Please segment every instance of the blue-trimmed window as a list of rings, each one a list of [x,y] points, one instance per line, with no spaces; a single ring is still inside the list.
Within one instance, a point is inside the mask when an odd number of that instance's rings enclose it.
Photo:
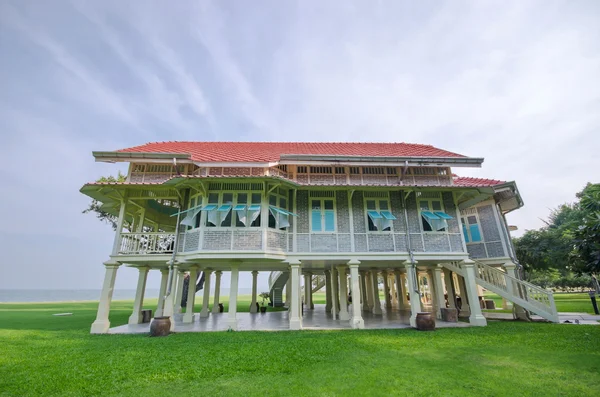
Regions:
[[[419,199],[419,208],[422,224],[422,228],[424,232],[446,232],[448,228],[447,220],[454,218],[446,213],[443,208],[441,200],[431,199]]]
[[[323,199],[311,198],[311,232],[333,232],[336,230],[335,207],[333,199]]]
[[[482,241],[481,228],[478,217],[475,215],[462,216],[462,228],[466,243],[473,243]]]
[[[366,199],[366,204],[367,226],[369,231],[391,231],[393,222],[396,218],[390,210],[390,204],[388,199]]]

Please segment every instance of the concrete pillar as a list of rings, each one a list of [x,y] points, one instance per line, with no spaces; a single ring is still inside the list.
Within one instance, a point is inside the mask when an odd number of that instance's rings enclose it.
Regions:
[[[325,283],[326,301],[326,305],[325,307],[326,313],[331,313],[332,307],[331,283],[331,271],[329,270],[325,270]]]
[[[386,311],[390,311],[389,310],[392,306],[391,301],[391,297],[389,285],[389,279],[387,270],[383,270],[382,273],[383,280],[384,284],[384,295]]]
[[[360,262],[356,261],[349,261],[348,264],[350,271],[351,282],[352,298],[352,315],[351,324],[352,328],[359,329],[364,328],[364,321],[362,317],[361,310],[361,301],[360,284],[358,268]]]
[[[250,313],[257,313],[257,279],[258,271],[252,271],[252,296],[250,308]]]
[[[372,270],[371,273],[371,279],[373,299],[373,304],[372,313],[375,314],[382,314],[381,304],[379,295],[378,282],[378,274],[377,270]]]
[[[189,273],[189,278],[190,282],[188,288],[186,311],[183,317],[183,323],[192,323],[194,320],[194,308],[196,292],[195,283],[198,273],[198,267],[192,266]],[[206,280],[205,282],[205,288],[206,286]]]
[[[469,316],[471,312],[471,306],[470,304],[471,300],[467,293],[467,289],[464,276],[457,275],[460,293],[461,301],[461,308],[459,316],[464,317]],[[479,307],[477,300],[473,306]]]
[[[402,296],[405,295],[404,290],[405,290],[404,286],[402,282],[402,278],[400,270],[395,270],[394,273],[395,277],[396,289],[396,298],[399,310],[404,310],[406,309],[405,300],[406,298]]]
[[[339,303],[340,301],[339,319],[342,321],[346,321],[350,319],[348,311],[348,306],[347,299],[348,293],[347,284],[346,265],[341,265],[337,267],[339,276]]]
[[[436,310],[436,315],[438,319],[442,319],[441,309],[446,307],[446,303],[442,281],[442,270],[440,266],[436,266],[432,271],[432,275],[434,291],[434,299]]]
[[[473,260],[465,260],[461,263],[465,273],[464,281],[466,288],[466,292],[470,302],[472,302],[470,309],[472,310],[469,318],[470,325],[483,326],[487,325],[487,321],[483,315],[478,300],[478,295],[475,274],[475,268]]]
[[[367,272],[365,271],[360,271],[359,274],[360,274],[361,296],[362,310],[367,311],[369,310],[367,299],[367,279],[366,281],[367,276]]]
[[[310,294],[309,290],[311,289],[311,277],[310,273],[305,273],[304,276],[304,306],[306,310],[310,309]]]
[[[372,278],[372,272],[368,271],[365,272],[366,293],[367,297],[366,302],[367,300],[367,306],[369,311],[372,311],[373,307],[373,289]]]
[[[390,288],[391,303],[392,307],[398,307],[398,304],[397,285],[395,277],[391,277],[389,276],[393,276],[393,272],[392,272],[388,274],[388,277]]]
[[[214,299],[212,312],[215,313],[219,313],[220,294],[220,290],[221,280],[222,271],[216,271],[215,274],[215,286]]]
[[[109,315],[116,275],[119,265],[117,264],[105,264],[105,276],[102,289],[96,318],[91,327],[91,333],[96,334],[107,333],[110,327]]]
[[[291,304],[289,308],[289,326],[291,330],[300,330],[302,327],[302,320],[300,314],[301,309],[300,300],[300,262],[291,262],[290,265],[291,293]]]
[[[139,267],[138,269],[139,271],[138,280],[133,310],[128,322],[130,324],[138,324],[142,322],[142,317],[141,310],[142,312],[144,298],[147,279],[149,268],[147,267]]]
[[[204,287],[203,302],[202,309],[200,313],[200,318],[205,318],[209,316],[209,307],[211,283],[211,278],[212,270],[205,269],[204,272],[205,276]]]
[[[408,292],[407,282],[407,278],[406,273],[402,273],[401,275],[402,295],[402,299],[403,305],[405,309],[409,309]]]
[[[520,306],[513,303],[513,308],[515,315],[517,319],[526,321],[530,321],[530,318],[524,308]],[[503,264],[503,266],[507,274],[512,277],[518,279],[516,272],[516,265],[511,262]],[[522,298],[519,293],[519,291],[515,291],[515,287],[512,282],[511,283],[509,278],[506,283],[507,287],[507,291],[512,295],[516,295]]]
[[[288,279],[286,285],[286,297],[285,306],[289,308],[290,307],[291,299],[291,275],[288,275]]]
[[[421,300],[419,289],[418,278],[416,268],[416,264],[406,261],[404,263],[406,267],[406,275],[408,283],[408,290],[410,297],[410,305],[411,309],[410,324],[412,327],[416,327],[416,317],[418,313],[422,311]]]
[[[173,302],[174,308],[174,313],[182,313],[181,303],[183,295],[183,289],[185,273],[184,271],[177,271],[177,279],[176,290],[175,301]],[[190,287],[193,285],[195,289],[195,280],[190,280],[189,285]]]
[[[237,266],[232,266],[231,273],[230,292],[229,297],[228,320],[228,328],[234,331],[238,330],[237,317],[237,300],[238,290],[239,270]]]
[[[337,319],[336,318],[339,314],[338,288],[338,282],[337,284],[338,277],[337,270],[332,265],[331,274],[331,284],[332,288],[331,292],[332,296],[332,311],[333,319]]]
[[[170,293],[166,298],[164,303],[163,316],[170,318],[171,326],[171,331],[174,331],[175,327],[174,312],[176,297],[176,291],[177,287],[179,270],[177,265],[174,265],[172,272],[171,286],[167,285],[167,288],[170,288]]]
[[[313,296],[312,287],[312,280],[313,276],[311,272],[310,274],[309,289],[308,288],[309,298],[309,307],[312,311],[314,308]]]
[[[160,269],[161,275],[161,280],[159,290],[157,307],[154,314],[154,317],[159,317],[163,316],[164,310],[164,304],[167,285],[168,279],[168,269]]]
[[[444,276],[444,280],[446,292],[448,296],[448,307],[451,308],[456,308],[455,301],[455,291],[452,272],[449,269],[445,268],[443,270]]]

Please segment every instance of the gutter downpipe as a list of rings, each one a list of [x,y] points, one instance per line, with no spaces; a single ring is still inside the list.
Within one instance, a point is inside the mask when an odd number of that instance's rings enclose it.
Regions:
[[[410,241],[409,229],[408,220],[408,215],[405,196],[402,194],[402,204],[404,208],[404,218],[406,230],[406,235],[407,249],[409,256],[411,264],[415,264],[414,254],[413,254]],[[411,272],[410,276],[413,280],[416,287],[415,292],[421,293],[418,289],[418,280],[416,276],[416,269],[417,268],[413,267],[413,272]],[[409,191],[409,195],[411,193],[415,191]]]
[[[175,259],[177,253],[178,245],[180,222],[181,211],[179,211],[177,215],[174,244],[173,252],[172,257],[169,263],[169,272],[167,284],[167,290],[164,298],[164,302],[171,293]]]

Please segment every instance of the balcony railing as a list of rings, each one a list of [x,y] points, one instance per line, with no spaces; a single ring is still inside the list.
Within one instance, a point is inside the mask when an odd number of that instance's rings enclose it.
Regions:
[[[152,254],[165,254],[172,253],[174,249],[175,239],[175,233],[165,233],[157,232],[155,233],[121,233],[121,239],[119,249],[119,254],[124,255],[139,254],[137,255]]]

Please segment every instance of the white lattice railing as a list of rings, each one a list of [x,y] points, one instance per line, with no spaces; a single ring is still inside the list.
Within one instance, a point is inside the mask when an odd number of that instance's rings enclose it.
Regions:
[[[558,322],[558,316],[552,292],[548,291],[530,283],[513,277],[501,270],[478,261],[475,261],[475,274],[476,282],[483,287],[547,319],[554,322]],[[458,262],[453,262],[444,266],[464,276],[464,265]]]
[[[119,247],[119,254],[128,255],[136,255],[168,253],[172,253],[174,248],[175,238],[175,233],[163,233],[157,232],[155,233],[121,233],[121,239]]]

